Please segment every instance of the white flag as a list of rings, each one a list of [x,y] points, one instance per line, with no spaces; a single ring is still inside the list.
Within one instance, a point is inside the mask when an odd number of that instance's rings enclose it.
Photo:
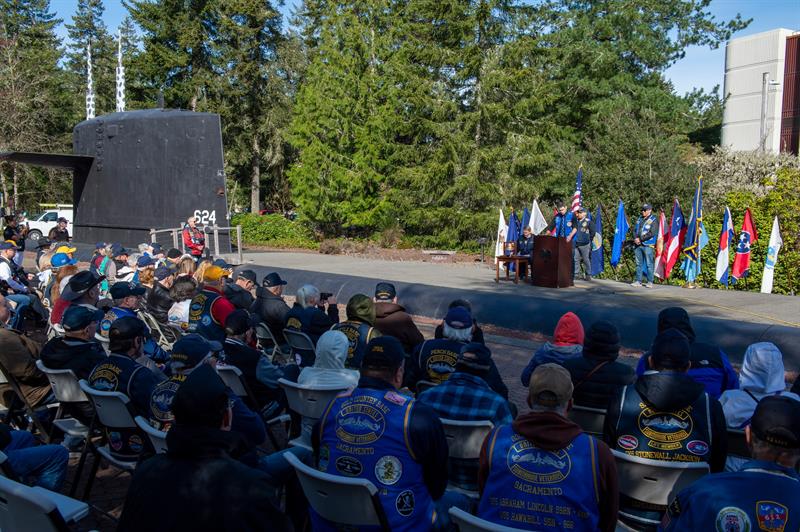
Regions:
[[[504,246],[506,238],[508,231],[508,226],[505,221],[502,209],[500,209],[495,249],[495,263],[497,263],[496,257],[504,255]]]
[[[537,200],[534,200],[531,209],[530,226],[534,235],[540,234],[548,225],[538,205]]]
[[[767,256],[763,272],[761,290],[762,293],[771,293],[773,286],[774,271],[777,260],[778,254],[783,243],[781,238],[779,224],[777,216],[776,216],[773,223],[771,234],[768,246]]]

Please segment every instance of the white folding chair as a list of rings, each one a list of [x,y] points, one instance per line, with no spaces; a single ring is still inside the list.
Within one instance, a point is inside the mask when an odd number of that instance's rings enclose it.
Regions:
[[[390,531],[384,509],[379,499],[375,485],[367,479],[337,476],[322,472],[308,466],[298,459],[294,454],[289,452],[282,454],[295,470],[305,495],[311,507],[324,519],[341,525],[357,527],[364,526],[379,526],[384,531]]]
[[[682,490],[709,473],[709,465],[705,462],[683,462],[654,460],[628,455],[622,452],[612,449],[617,467],[620,494],[640,502],[661,507],[665,510],[673,498]],[[619,511],[620,519],[629,524],[644,526],[656,526],[661,522]]]
[[[242,372],[236,366],[219,364],[215,367],[217,372],[224,384],[228,387],[238,396],[254,400],[248,388],[242,379]]]
[[[167,433],[159,430],[150,425],[146,419],[141,416],[136,416],[134,420],[136,424],[148,437],[156,453],[161,454],[167,451],[166,437]]]
[[[448,512],[454,524],[456,524],[460,532],[519,532],[526,529],[511,528],[484,520],[456,507],[451,507]]]
[[[39,487],[30,487],[7,478],[0,476],[0,530],[18,532],[69,532],[68,522],[75,522],[88,515],[89,509],[88,504]]]
[[[74,418],[62,418],[64,404],[69,403],[73,403],[88,402],[89,400],[80,388],[78,381],[72,370],[66,369],[56,370],[47,368],[41,360],[36,360],[36,367],[45,374],[50,382],[51,388],[56,399],[60,403],[52,424],[66,434],[74,437],[85,438],[89,432],[89,428]]]
[[[316,357],[315,352],[315,345],[308,335],[299,331],[287,328],[282,331],[290,347],[292,355],[294,354],[296,363],[302,367],[312,366]]]
[[[581,427],[584,432],[593,436],[601,437],[603,433],[603,429],[606,413],[606,409],[593,408],[574,404],[567,414],[567,417]]]
[[[421,380],[416,383],[416,394],[418,395],[436,386],[437,384],[433,382],[425,380]]]
[[[281,350],[278,342],[267,324],[263,322],[259,322],[255,327],[256,334],[260,348],[266,352],[271,349],[270,354],[271,358],[274,359],[276,355],[286,356],[291,353],[286,353]]]
[[[474,460],[476,465],[480,457],[480,452],[484,441],[494,426],[489,420],[477,421],[463,421],[440,418],[444,431],[449,450],[449,459],[464,460]],[[451,484],[448,488],[462,493],[474,498],[479,498],[479,492],[464,489],[457,485]]]
[[[302,385],[280,378],[278,382],[285,392],[290,409],[306,419],[315,421],[323,415],[326,407],[339,393],[348,388],[344,386],[333,385],[327,386],[311,387]],[[311,443],[306,435],[301,434],[301,436],[290,441],[289,445],[303,447],[312,450]]]

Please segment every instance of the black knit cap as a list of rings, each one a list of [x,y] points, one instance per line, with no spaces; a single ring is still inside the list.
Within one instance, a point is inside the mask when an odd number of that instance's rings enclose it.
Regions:
[[[682,370],[688,367],[690,360],[691,347],[688,339],[682,332],[676,329],[667,329],[656,336],[654,340],[650,351],[651,355],[651,359],[654,367],[668,369]]]
[[[620,337],[619,332],[615,325],[605,320],[601,320],[593,323],[586,333],[583,346],[583,355],[587,357],[609,360],[613,360],[617,358],[619,354],[620,344]]]
[[[215,370],[209,364],[202,364],[191,372],[184,382],[180,384],[175,396],[171,408],[177,425],[219,428],[222,418],[222,414],[228,403],[228,398],[225,385]]]

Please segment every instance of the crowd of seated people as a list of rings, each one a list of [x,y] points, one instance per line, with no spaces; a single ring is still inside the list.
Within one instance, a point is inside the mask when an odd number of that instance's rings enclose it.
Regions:
[[[136,463],[118,530],[245,530],[340,529],[308,504],[286,453],[321,472],[371,481],[391,530],[448,530],[455,526],[447,509],[458,507],[492,524],[527,530],[615,530],[620,519],[635,528],[649,530],[797,529],[800,512],[800,397],[787,390],[782,354],[775,344],[760,342],[748,347],[739,375],[721,348],[696,336],[686,310],[672,307],[659,313],[651,346],[634,365],[619,359],[624,339],[615,325],[605,320],[585,325],[575,313],[562,315],[551,340],[538,349],[520,375],[501,372],[468,300],[454,300],[428,340],[399,301],[395,285],[379,282],[372,297],[358,293],[348,300],[342,320],[336,298],[307,283],[299,288],[292,306],[283,297],[284,280],[274,271],[259,280],[256,271],[143,244],[135,253],[117,244],[99,243],[88,267],[73,258],[74,248],[45,249],[37,261],[43,271],[29,277],[8,252],[0,254],[17,281],[44,302],[50,338],[41,346],[24,333],[39,326],[35,312],[7,297],[0,298],[0,365],[17,383],[22,396],[49,429],[54,399],[47,377],[35,366],[38,359],[47,369],[68,369],[96,390],[121,392],[130,399],[130,409],[166,435],[167,454],[155,454],[139,428],[101,430],[96,437],[106,440],[115,458]],[[19,479],[57,491],[64,487],[71,442],[40,444],[41,437],[0,422],[0,447]],[[710,472],[660,506],[628,496],[619,482],[619,468],[639,458],[669,464],[698,463]],[[491,424],[472,458],[450,458],[447,427],[454,422]],[[334,390],[320,418],[292,411],[283,380],[305,389]],[[277,446],[269,439],[270,423],[281,413],[290,413],[293,447]],[[284,329],[306,334],[313,347],[313,357],[293,356]],[[600,432],[592,435],[572,418],[576,407],[603,415]],[[90,403],[64,405],[65,413],[88,425],[94,416]],[[751,456],[732,456],[727,447],[731,431],[741,431]],[[246,397],[226,386],[218,371],[237,368]],[[521,380],[527,391],[526,405],[510,403],[507,384]],[[6,386],[2,399],[10,406],[15,392]]]

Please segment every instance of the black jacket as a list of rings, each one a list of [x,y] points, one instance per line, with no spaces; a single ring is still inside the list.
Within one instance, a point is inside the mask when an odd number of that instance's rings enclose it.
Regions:
[[[633,368],[614,359],[585,356],[564,360],[561,364],[570,372],[573,383],[576,387],[573,392],[573,399],[575,404],[588,407],[605,409],[612,398],[625,386],[632,383],[637,379]],[[586,376],[599,364],[606,360],[610,360],[587,379]]]
[[[301,331],[308,335],[315,345],[320,336],[330,329],[334,324],[339,323],[339,315],[337,305],[329,305],[326,310],[319,306],[302,308],[296,301],[287,314],[287,326],[290,318],[295,318],[302,324]]]
[[[241,443],[237,434],[216,429],[188,427],[175,424],[167,434],[168,453],[157,455],[138,465],[132,479],[117,530],[121,532],[190,530],[194,532],[241,531],[282,531],[293,530],[289,520],[277,510],[270,500],[274,490],[264,473],[244,465],[230,457]]]
[[[87,379],[96,365],[107,360],[107,356],[103,348],[98,342],[69,337],[55,337],[48,341],[41,349],[40,358],[46,367],[50,369],[68,369],[73,371],[78,379]]]
[[[638,378],[634,386],[638,392],[648,405],[659,411],[669,412],[680,409],[692,404],[705,392],[703,385],[696,382],[686,374],[671,372],[657,372],[643,375]],[[719,472],[724,469],[727,453],[727,432],[725,419],[722,408],[718,400],[709,397],[711,420],[711,434],[713,443],[710,449],[709,465],[712,472]],[[603,440],[613,449],[616,445],[618,435],[616,429],[620,415],[620,406],[622,395],[622,388],[610,402],[605,420]]]
[[[225,295],[236,308],[248,310],[252,306],[254,299],[251,293],[233,282],[230,282],[225,285],[224,292]]]
[[[272,389],[268,387],[256,378],[256,371],[258,363],[263,353],[237,340],[229,338],[224,342],[225,360],[227,364],[237,367],[241,372],[247,385],[259,404],[254,406],[259,409],[272,400],[277,400],[279,394],[277,389]]]
[[[156,282],[150,291],[146,303],[148,312],[158,321],[164,324],[168,324],[168,313],[175,301],[170,296],[170,291],[160,283]]]
[[[283,298],[274,294],[264,287],[257,287],[256,292],[256,299],[253,303],[250,309],[253,313],[257,314],[270,330],[279,344],[284,342],[283,330],[285,327],[287,315],[290,309],[283,299]]]

